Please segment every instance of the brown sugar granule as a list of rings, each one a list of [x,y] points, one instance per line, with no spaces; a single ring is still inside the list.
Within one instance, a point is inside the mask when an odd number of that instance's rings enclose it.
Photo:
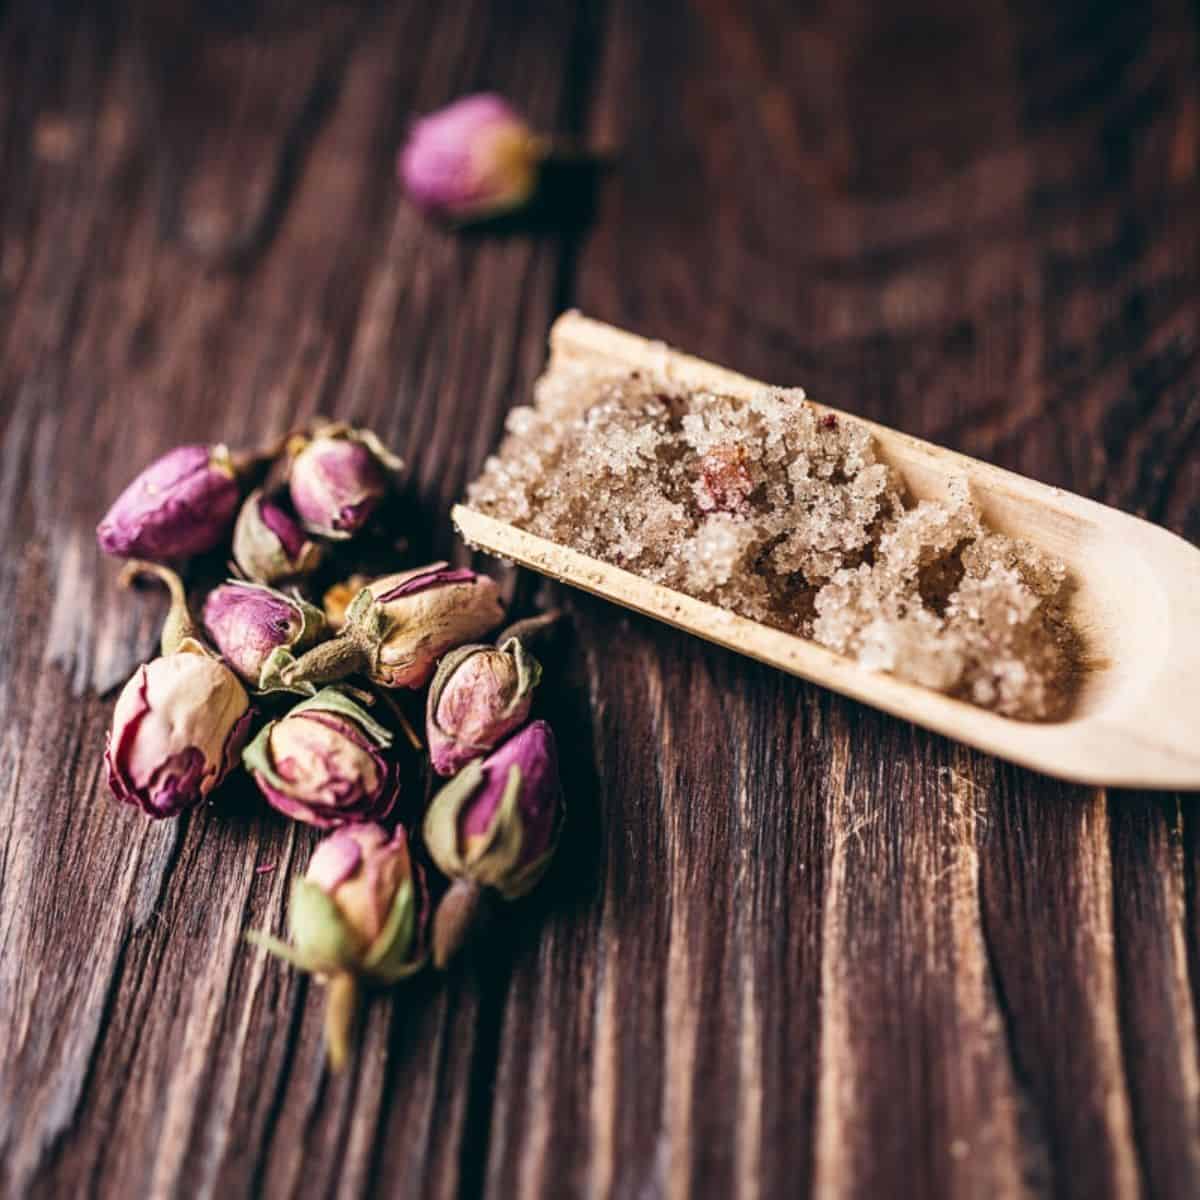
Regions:
[[[642,372],[616,375],[570,364],[550,371],[537,382],[536,406],[513,409],[503,445],[468,491],[468,503],[479,511],[754,620],[804,636],[862,663],[1010,716],[1030,720],[1057,719],[1069,706],[1076,639],[1066,616],[1067,573],[1063,565],[1035,547],[986,529],[963,481],[946,502],[909,500],[899,474],[876,458],[874,438],[861,424],[818,412],[798,390],[764,388],[748,400],[702,391],[684,393]]]

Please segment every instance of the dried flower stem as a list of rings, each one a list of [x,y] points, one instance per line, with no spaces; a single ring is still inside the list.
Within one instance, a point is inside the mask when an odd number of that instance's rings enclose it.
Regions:
[[[561,609],[555,609],[519,620],[506,627],[495,639],[495,644],[500,647],[511,638],[518,638],[528,650],[535,648],[539,641],[543,641],[553,634],[556,626],[564,616]]]
[[[120,586],[130,588],[138,578],[153,576],[165,585],[170,595],[171,605],[163,627],[160,642],[162,655],[174,654],[187,639],[201,641],[203,636],[199,626],[191,615],[184,586],[179,575],[168,567],[142,560],[130,560],[122,570],[119,579]]]
[[[269,934],[256,930],[251,930],[244,934],[245,940],[250,944],[261,948],[273,956],[303,971],[312,970],[312,964],[293,948],[285,942]]]
[[[347,1059],[358,1005],[358,990],[354,976],[348,972],[339,972],[329,980],[324,1024],[327,1053],[332,1070],[338,1072],[343,1068]]]
[[[282,681],[289,686],[302,682],[318,685],[339,681],[349,675],[365,671],[370,666],[373,650],[355,634],[353,627],[346,627],[337,637],[313,647],[280,673]]]
[[[237,478],[244,480],[252,478],[263,472],[277,459],[284,449],[292,434],[290,430],[255,450],[230,453],[230,461]]]
[[[573,165],[584,164],[607,170],[615,166],[619,156],[618,147],[607,145],[590,145],[578,139],[539,137],[537,148],[542,160],[561,165]]]
[[[469,879],[457,879],[443,897],[434,916],[432,954],[435,967],[443,970],[463,947],[480,917],[484,893],[479,884]]]

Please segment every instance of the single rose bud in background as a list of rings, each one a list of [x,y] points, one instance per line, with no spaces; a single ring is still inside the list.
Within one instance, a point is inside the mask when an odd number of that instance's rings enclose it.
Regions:
[[[281,717],[266,724],[244,751],[243,760],[269,804],[288,817],[326,830],[357,822],[386,820],[396,802],[400,785],[395,765],[384,756],[394,742],[391,732],[348,696],[335,688],[325,688]]]
[[[500,624],[505,614],[497,585],[488,577],[464,568],[452,569],[442,562],[377,579],[360,591],[346,612],[344,624],[339,636],[312,649],[280,672],[285,684],[330,682],[359,672],[386,688],[419,688],[429,681],[439,658],[454,647],[476,640]]]
[[[172,595],[172,609],[163,631],[161,656],[140,667],[123,688],[115,707],[105,755],[109,787],[115,796],[155,818],[172,817],[202,801],[237,764],[251,717],[249,697],[234,673],[198,639],[181,582],[175,573],[153,563],[132,562],[122,577],[126,583],[139,574],[153,574],[166,583]]]
[[[185,445],[172,450],[144,469],[122,492],[97,527],[98,543],[106,553],[122,557],[133,557],[158,563],[171,563],[212,549],[226,536],[238,507],[240,487],[234,462],[226,446]]]
[[[267,495],[262,489],[254,489],[245,500],[238,515],[233,536],[233,557],[239,569],[252,581],[265,584],[276,584],[298,579],[310,574],[319,567],[324,556],[324,547],[310,537],[279,497]]]
[[[342,424],[332,424],[317,428],[311,435],[298,435],[289,442],[288,488],[294,509],[309,532],[333,540],[346,540],[361,531],[391,487],[393,474],[402,469],[402,461],[390,453],[372,432]]]
[[[535,690],[542,676],[541,666],[517,638],[507,638],[500,647],[472,644],[451,651],[439,662],[427,699],[426,735],[432,766],[439,775],[450,776],[473,759],[483,756],[528,719]]]
[[[428,908],[419,869],[411,860],[405,831],[400,827],[392,835],[375,823],[347,825],[323,840],[314,852],[305,875],[293,885],[289,909],[292,945],[260,932],[246,934],[249,940],[288,962],[321,978],[330,988],[326,1011],[326,1044],[332,1067],[339,1070],[347,1057],[356,1006],[358,978],[389,986],[424,966],[423,933]]]
[[[538,136],[500,95],[484,93],[464,97],[438,111],[415,121],[398,159],[398,173],[410,198],[424,211],[458,223],[485,220],[516,209],[527,203],[536,191],[540,166],[548,151],[547,140]]]
[[[208,635],[221,654],[243,680],[260,692],[280,690],[277,663],[291,663],[291,655],[283,656],[280,651],[301,652],[317,642],[326,632],[324,613],[311,604],[263,585],[238,581],[229,581],[211,590],[203,607],[203,622]]]
[[[472,761],[441,789],[430,805],[423,826],[426,848],[435,863],[453,882],[434,916],[433,949],[435,965],[444,967],[463,944],[476,917],[486,889],[510,901],[529,892],[544,875],[556,847],[563,819],[563,803],[554,736],[547,723],[538,719],[509,739],[487,758]]]

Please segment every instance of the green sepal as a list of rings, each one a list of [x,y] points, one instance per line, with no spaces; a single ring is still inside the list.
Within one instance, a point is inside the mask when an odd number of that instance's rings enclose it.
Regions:
[[[289,600],[295,605],[302,618],[302,628],[291,648],[295,651],[302,651],[317,643],[327,633],[328,623],[323,610],[298,596],[288,596]]]
[[[317,686],[307,680],[289,684],[284,682],[282,676],[284,671],[296,662],[294,654],[287,648],[281,646],[274,649],[261,666],[257,689],[257,694],[288,693],[309,697],[316,696]]]
[[[424,956],[411,958],[416,930],[417,914],[417,899],[411,878],[401,885],[396,894],[385,925],[361,961],[361,968],[364,973],[383,983],[393,983],[420,970],[424,964]]]
[[[273,956],[303,971],[311,973],[319,968],[303,957],[291,946],[276,937],[261,931],[251,930],[244,934],[246,941],[263,949]]]
[[[495,885],[496,889],[505,900],[510,901],[518,899],[532,890],[541,880],[549,866],[557,848],[559,834],[556,830],[555,839],[542,855],[508,877],[502,882]],[[560,819],[559,830],[562,823]]]
[[[477,653],[489,651],[494,647],[482,644],[467,644],[451,650],[440,659],[430,684],[427,702],[427,710],[431,715],[435,715],[440,704],[442,694],[447,683],[460,666],[468,659]]]
[[[468,875],[478,883],[494,889],[506,900],[515,900],[533,889],[545,873],[556,850],[562,827],[561,818],[556,824],[554,839],[541,856],[529,863],[519,867],[525,835],[524,821],[520,807],[522,777],[519,766],[514,763],[510,768],[504,792],[491,824],[484,837],[472,851],[466,863]]]
[[[355,970],[361,958],[358,944],[349,932],[335,902],[316,884],[302,878],[293,883],[289,908],[289,921],[298,958],[312,964],[314,970],[325,973],[343,969]]]
[[[514,871],[510,868],[503,876],[491,884],[505,900],[514,900],[528,893],[538,884],[545,873],[556,851],[565,819],[560,809],[555,825],[553,838],[542,855]],[[519,779],[516,786],[510,771],[508,789],[497,814],[497,825],[503,819],[516,824],[520,831],[517,841],[517,858],[512,861],[519,861],[520,848],[524,833],[524,825],[519,806]],[[541,668],[536,659],[529,656],[536,672],[533,686],[540,682]],[[504,818],[505,805],[511,797],[511,813]],[[519,771],[514,764],[512,771]]]
[[[468,875],[482,885],[492,887],[503,894],[507,879],[516,869],[520,859],[524,837],[524,826],[519,805],[522,783],[522,772],[515,762],[510,766],[503,794],[484,837],[473,848],[465,861]]]
[[[453,878],[466,874],[466,866],[459,851],[458,818],[462,806],[474,793],[484,780],[483,759],[475,759],[459,770],[439,791],[430,804],[423,825],[423,835],[428,852],[443,873]]]
[[[193,653],[219,661],[223,661],[220,656],[206,644],[197,637],[188,635],[182,638],[172,653]]]
[[[505,712],[506,717],[538,687],[542,679],[543,671],[540,661],[526,649],[520,638],[510,637],[500,646],[501,652],[513,654],[518,674],[518,685],[511,702]]]
[[[242,763],[250,773],[261,775],[275,787],[285,782],[276,773],[271,761],[269,745],[270,734],[277,722],[273,720],[266,723],[242,751]]]
[[[312,709],[317,709],[342,716],[354,722],[382,749],[390,748],[394,740],[392,731],[379,722],[364,708],[338,687],[329,686],[321,689],[316,695],[292,708],[287,715],[294,715]]]
[[[347,606],[342,626],[335,638],[310,652],[309,657],[344,659],[349,669],[344,667],[336,674],[327,674],[326,678],[339,678],[349,674],[362,673],[373,679],[377,675],[381,650],[385,639],[391,631],[392,623],[385,606],[377,601],[369,589],[364,586]],[[301,670],[306,666],[305,659],[300,658]]]
[[[382,641],[390,629],[391,621],[383,604],[379,603],[369,588],[362,588],[347,608],[342,630],[343,636],[349,628],[364,639],[368,645]]]
[[[372,430],[366,429],[353,429],[352,434],[353,438],[363,444],[391,473],[399,473],[404,467],[403,459],[391,452]]]
[[[459,849],[459,818],[462,808],[484,781],[483,759],[476,759],[463,768],[435,797],[427,814],[423,829],[427,849],[441,870],[451,878],[464,878],[494,889],[506,899],[515,899],[532,889],[540,879],[553,855],[557,840],[534,862],[519,867],[525,833],[520,807],[522,776],[519,766],[515,763],[510,766],[502,796],[487,830],[465,857]]]

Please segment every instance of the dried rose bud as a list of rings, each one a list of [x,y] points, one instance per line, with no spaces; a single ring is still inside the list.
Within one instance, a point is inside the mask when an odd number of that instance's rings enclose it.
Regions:
[[[419,688],[429,681],[438,659],[452,648],[474,640],[496,627],[504,616],[498,588],[490,578],[467,569],[450,569],[444,562],[377,579],[360,591],[346,612],[344,627],[337,638],[313,648],[280,674],[286,684],[330,682],[355,673],[364,673],[374,682],[387,688]]]
[[[105,553],[163,563],[178,560],[213,549],[227,534],[238,505],[240,490],[235,466],[226,446],[185,445],[168,452],[142,471],[119,496],[97,527],[98,542]]]
[[[325,829],[359,822],[385,819],[393,809],[400,789],[395,768],[383,755],[393,742],[392,733],[372,718],[359,704],[334,688],[325,688],[281,717],[266,724],[244,751],[243,760],[269,804],[290,818]]]
[[[105,757],[110,788],[118,799],[140,806],[148,816],[169,818],[200,802],[221,782],[237,762],[250,719],[248,695],[231,671],[197,642],[144,664],[126,685],[117,701]]]
[[[489,218],[525,205],[535,192],[540,164],[547,152],[547,142],[535,134],[502,97],[494,94],[478,94],[462,98],[443,109],[415,122],[397,163],[399,175],[411,199],[425,211],[461,223]]]
[[[293,885],[289,909],[292,946],[264,933],[250,932],[248,939],[286,961],[325,980],[331,987],[326,1013],[326,1040],[331,1063],[336,1070],[345,1062],[356,1003],[357,976],[389,986],[423,967],[422,932],[427,914],[425,892],[419,869],[411,860],[405,833],[400,827],[391,836],[378,824],[347,825],[324,839],[313,854],[304,878]]]
[[[434,960],[439,967],[445,965],[465,940],[485,887],[512,901],[530,891],[544,875],[555,850],[564,814],[554,738],[549,725],[539,719],[517,733],[487,758],[474,760],[445,785],[431,803],[423,827],[426,846],[435,863],[454,882],[434,917]]]
[[[339,424],[320,427],[310,436],[302,435],[293,439],[289,447],[288,485],[293,506],[307,529],[314,534],[333,540],[347,540],[363,528],[391,486],[391,474],[400,470],[403,462],[388,451],[373,433]]]
[[[278,664],[292,662],[290,653],[285,656],[281,652],[300,652],[317,642],[326,630],[323,611],[304,601],[262,585],[239,581],[229,581],[209,593],[203,609],[203,619],[206,631],[221,654],[243,680],[259,691],[279,690]]]
[[[509,638],[499,647],[475,644],[454,649],[441,660],[433,679],[427,699],[427,740],[433,769],[440,775],[451,775],[472,760],[483,756],[528,719],[534,691],[541,678],[541,666],[517,638]]]
[[[386,972],[407,963],[408,956],[404,951],[413,942],[415,907],[407,840],[402,827],[391,838],[379,824],[367,823],[344,827],[325,838],[317,847],[304,877],[337,907],[342,944],[357,964],[373,949],[401,951],[395,958],[380,962]],[[403,947],[377,945],[393,913],[400,888],[408,888],[407,928],[397,932],[404,932]],[[326,939],[312,939],[310,930],[297,930],[297,949],[317,950]]]
[[[182,585],[174,573],[151,564],[135,563],[130,566],[138,573],[150,571],[162,578],[172,590],[172,614],[164,627],[162,655],[139,668],[120,693],[115,709],[105,755],[109,787],[118,799],[136,805],[151,817],[171,817],[200,802],[221,782],[238,761],[251,717],[248,695],[232,671],[195,637],[195,627],[188,613]]]
[[[300,578],[316,571],[324,555],[324,547],[309,536],[280,500],[256,489],[247,497],[240,510],[233,534],[233,556],[240,570],[252,581],[267,584],[276,584]]]

